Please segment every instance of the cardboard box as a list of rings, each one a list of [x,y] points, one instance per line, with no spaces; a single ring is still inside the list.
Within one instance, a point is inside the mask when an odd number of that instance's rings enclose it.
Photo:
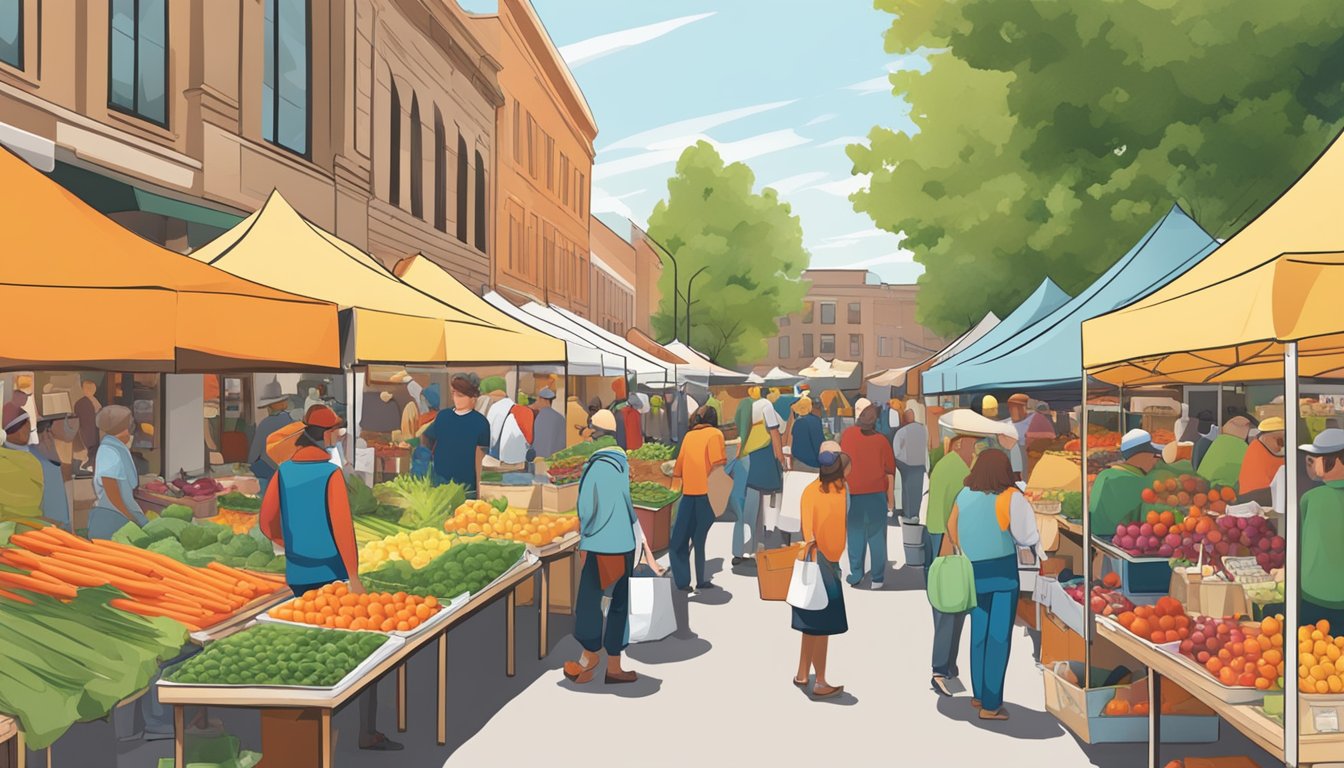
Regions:
[[[559,486],[547,483],[541,486],[541,511],[553,513],[570,512],[577,508],[579,483],[572,483]]]
[[[1251,616],[1250,602],[1247,598],[1243,586],[1234,582],[1204,580],[1199,583],[1199,599],[1200,613],[1212,617]]]
[[[1188,614],[1197,615],[1202,613],[1199,588],[1202,578],[1198,573],[1184,573],[1173,570],[1170,583],[1169,592],[1170,596],[1180,602]]]
[[[1047,667],[1058,662],[1082,662],[1085,657],[1085,645],[1083,636],[1052,611],[1042,610],[1040,663]],[[1092,667],[1111,669],[1121,666],[1136,668],[1138,663],[1109,641],[1099,636],[1094,636],[1092,651]]]
[[[479,498],[489,500],[500,498],[506,498],[510,506],[526,510],[530,512],[542,512],[542,498],[541,485],[534,484],[528,485],[510,485],[482,483],[479,489]]]
[[[1125,685],[1084,689],[1064,677],[1062,673],[1066,668],[1082,681],[1082,662],[1062,662],[1047,666],[1043,672],[1046,709],[1081,740],[1089,744],[1112,743],[1142,743],[1148,740],[1149,717],[1145,715],[1113,716],[1103,715],[1106,705],[1118,697],[1133,704],[1147,701],[1147,671],[1140,670],[1141,678]],[[1210,743],[1218,740],[1219,718],[1211,715],[1161,714],[1163,743]]]

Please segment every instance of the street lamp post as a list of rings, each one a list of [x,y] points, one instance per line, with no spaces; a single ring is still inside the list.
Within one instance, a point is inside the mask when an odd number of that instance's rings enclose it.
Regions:
[[[708,264],[691,276],[688,282],[686,294],[687,310],[687,320],[686,327],[687,339],[686,344],[691,345],[691,293],[693,284],[695,279],[708,269]],[[675,278],[675,269],[674,271],[674,280]]]

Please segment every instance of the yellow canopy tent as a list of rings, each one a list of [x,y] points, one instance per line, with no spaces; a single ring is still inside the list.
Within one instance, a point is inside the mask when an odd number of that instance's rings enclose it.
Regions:
[[[0,150],[0,188],[5,189],[5,203],[0,212],[4,243],[0,255],[0,321],[7,330],[0,352],[1,368],[94,369],[140,372],[276,371],[340,368],[339,325],[336,306],[249,282],[146,241],[101,214],[9,152]]]
[[[1344,330],[1337,318],[1341,285],[1339,251],[1344,250],[1344,218],[1339,215],[1339,199],[1344,187],[1344,143],[1337,139],[1288,191],[1257,218],[1193,268],[1149,296],[1129,306],[1083,322],[1083,362],[1090,375],[1103,381],[1126,386],[1160,382],[1193,383],[1271,379],[1282,377],[1283,342],[1299,340],[1300,374],[1314,377],[1344,367],[1339,341],[1314,338]]]
[[[191,254],[193,258],[242,277],[334,303],[353,312],[353,353],[346,353],[353,364],[386,363],[513,362],[512,346],[519,336],[457,309],[401,281],[372,256],[307,221],[290,206],[278,192],[273,192],[263,207],[212,242]]]
[[[515,335],[506,341],[509,360],[521,362],[558,362],[566,359],[564,342],[524,324],[498,309],[473,292],[449,273],[420,253],[400,260],[392,270],[402,281],[477,320]]]

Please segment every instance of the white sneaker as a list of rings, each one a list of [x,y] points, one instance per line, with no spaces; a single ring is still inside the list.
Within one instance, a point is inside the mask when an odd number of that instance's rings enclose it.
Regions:
[[[883,589],[883,583],[877,582],[870,582],[869,588],[875,591],[879,591]]]

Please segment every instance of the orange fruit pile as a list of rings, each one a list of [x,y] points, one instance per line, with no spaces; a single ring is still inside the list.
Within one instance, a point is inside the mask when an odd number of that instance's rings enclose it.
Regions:
[[[1331,637],[1329,621],[1322,620],[1313,625],[1300,626],[1298,634],[1299,648],[1299,689],[1304,693],[1326,694],[1344,692],[1344,661],[1340,660],[1344,652],[1344,635]]]
[[[344,582],[335,582],[310,591],[271,610],[268,614],[273,618],[326,628],[391,632],[413,630],[443,608],[434,596],[420,597],[402,592],[353,594]]]
[[[463,534],[479,534],[494,538],[506,539],[538,546],[544,546],[560,539],[572,532],[578,531],[579,523],[577,515],[544,513],[530,513],[524,510],[511,508],[502,513],[487,503],[479,501],[468,501],[462,505],[444,525],[445,531]]]
[[[1189,634],[1190,621],[1181,603],[1170,597],[1161,597],[1155,606],[1137,606],[1134,610],[1121,613],[1117,618],[1121,626],[1138,636],[1154,643],[1174,642],[1186,639]]]

